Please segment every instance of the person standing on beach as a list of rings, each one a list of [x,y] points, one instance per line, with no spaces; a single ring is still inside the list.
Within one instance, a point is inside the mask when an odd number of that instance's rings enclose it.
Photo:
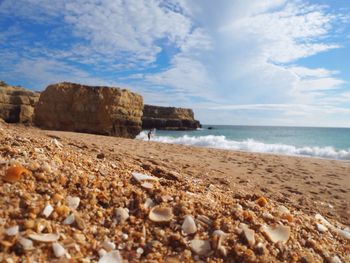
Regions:
[[[152,133],[152,129],[150,129],[147,135],[148,137],[148,141],[150,141]]]

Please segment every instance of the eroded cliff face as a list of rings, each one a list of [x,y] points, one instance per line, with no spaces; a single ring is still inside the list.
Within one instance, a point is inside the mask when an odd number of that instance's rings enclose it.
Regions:
[[[34,108],[39,99],[40,94],[20,87],[16,87],[8,85],[4,82],[0,80],[0,118],[9,123],[31,123],[33,118]]]
[[[93,86],[89,86],[64,82],[48,86],[45,91],[41,93],[40,99],[35,110],[35,116],[34,121],[37,126],[47,129],[72,131],[133,138],[141,131],[142,122],[141,121],[143,106],[143,100],[142,96],[124,89],[111,87]]]
[[[168,107],[155,106],[151,105],[145,105],[143,110],[142,125],[142,129],[152,129],[152,128],[168,130],[191,130],[196,129],[201,127],[200,122],[194,119],[194,115],[193,110],[189,109],[182,108]]]

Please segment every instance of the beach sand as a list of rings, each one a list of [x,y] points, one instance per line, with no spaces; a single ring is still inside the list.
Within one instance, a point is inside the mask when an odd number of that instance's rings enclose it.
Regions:
[[[0,181],[0,194],[5,197],[0,203],[0,261],[11,258],[15,261],[27,259],[49,261],[56,257],[50,245],[32,238],[33,233],[59,233],[59,243],[66,249],[62,258],[95,262],[107,252],[119,257],[119,250],[122,257],[130,262],[190,262],[202,259],[208,262],[345,262],[350,259],[350,235],[346,229],[350,224],[350,162],[342,161],[241,152],[185,146],[61,131],[49,131],[18,125],[0,124],[0,137],[2,145],[0,151],[0,170],[4,175],[11,165],[23,165],[30,172],[28,176],[14,183]],[[169,222],[157,223],[149,219],[150,209],[144,207],[148,197],[158,206],[172,208],[173,214]],[[282,241],[276,243],[262,229],[266,226],[282,226],[288,233],[288,242]],[[195,235],[181,235],[181,225],[187,213],[194,216],[198,229]],[[158,178],[151,189],[138,184],[132,177],[131,172],[140,172]],[[81,204],[77,210],[68,210],[62,215],[62,207],[66,207],[64,198],[69,195],[81,196]],[[116,225],[113,220],[117,206],[129,208],[130,217],[126,223]],[[26,250],[18,244],[20,236],[34,240],[35,250]],[[73,226],[61,224],[69,213],[75,213],[80,219]],[[50,203],[54,212],[45,219],[41,212]],[[6,234],[9,228],[18,225],[20,230],[14,236]],[[219,229],[227,233],[223,241],[213,233]],[[253,232],[254,240],[248,239],[245,233],[246,228]],[[205,242],[196,248],[193,239]],[[325,217],[330,223],[314,216],[318,213]],[[318,223],[329,230],[319,228]]]
[[[303,211],[312,213],[319,212],[350,226],[350,161],[344,161],[304,157],[297,157],[278,155],[243,152],[161,143],[102,136],[64,132],[34,130],[42,134],[50,134],[66,140],[84,143],[96,152],[103,152],[108,159],[121,158],[142,166],[154,174],[158,171],[174,171],[185,177],[195,179],[201,179],[207,184],[218,184],[225,189],[230,189],[236,191],[244,190],[257,195],[262,195],[287,203],[292,203]]]

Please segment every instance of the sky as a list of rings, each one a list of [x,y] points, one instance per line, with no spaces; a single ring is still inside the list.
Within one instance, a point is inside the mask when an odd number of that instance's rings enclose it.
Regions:
[[[62,0],[58,1],[44,0],[0,0],[0,79],[12,85],[18,85],[40,91],[50,84],[67,81],[91,85],[105,85],[127,88],[142,95],[146,104],[193,108],[196,118],[205,124],[314,126],[331,127],[350,127],[350,0],[344,0],[191,0]]]

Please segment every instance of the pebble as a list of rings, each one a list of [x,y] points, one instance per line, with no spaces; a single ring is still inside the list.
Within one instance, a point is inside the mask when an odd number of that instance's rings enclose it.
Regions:
[[[46,218],[48,218],[54,210],[54,209],[49,203],[44,209],[42,213]]]
[[[18,234],[19,230],[19,226],[17,225],[15,226],[10,227],[5,230],[6,235],[10,236],[14,236]]]

